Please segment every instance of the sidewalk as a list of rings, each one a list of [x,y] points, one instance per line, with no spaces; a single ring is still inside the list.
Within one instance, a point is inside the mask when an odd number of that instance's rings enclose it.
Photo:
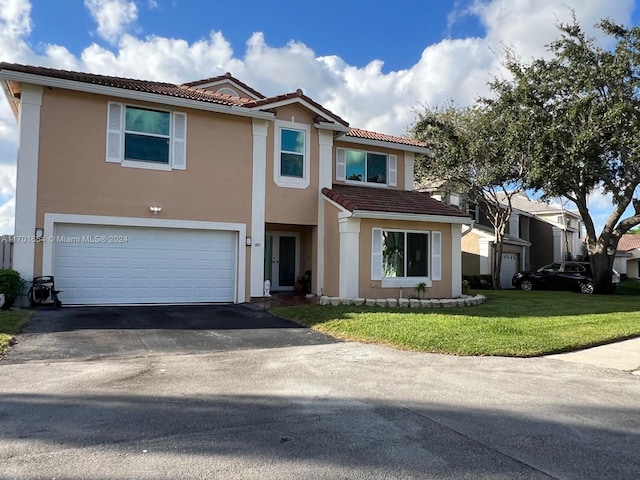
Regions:
[[[632,371],[640,369],[640,338],[633,339],[600,346],[578,351],[546,356],[548,358],[572,362],[592,365],[600,367],[617,369],[627,371]]]

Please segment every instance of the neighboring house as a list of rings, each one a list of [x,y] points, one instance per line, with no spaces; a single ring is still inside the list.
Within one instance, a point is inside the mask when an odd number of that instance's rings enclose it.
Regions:
[[[578,259],[583,255],[583,241],[581,217],[578,212],[567,209],[560,205],[530,199],[524,192],[511,197],[512,211],[503,246],[502,268],[500,273],[501,287],[510,288],[513,274],[521,270],[535,269],[553,262]],[[483,209],[468,201],[460,194],[449,191],[442,185],[432,189],[432,196],[462,208],[467,211],[475,223],[470,231],[463,230],[462,248],[463,252],[463,276],[491,275],[492,261],[494,249],[494,230]],[[506,197],[504,194],[499,197],[502,204],[506,204]]]
[[[180,85],[1,63],[0,80],[18,121],[16,218],[13,266],[28,281],[39,275],[53,275],[63,304],[114,304],[204,302],[243,302],[263,295],[264,280],[270,280],[272,291],[293,289],[296,279],[310,269],[313,293],[345,297],[393,298],[425,281],[431,297],[454,297],[461,294],[461,226],[472,223],[466,213],[413,190],[414,155],[427,153],[427,145],[409,139],[356,129],[300,91],[268,98],[229,74]]]
[[[618,271],[621,275],[626,275],[627,278],[636,279],[640,278],[640,235],[632,234],[623,234],[619,241],[617,250],[615,255],[613,268]]]

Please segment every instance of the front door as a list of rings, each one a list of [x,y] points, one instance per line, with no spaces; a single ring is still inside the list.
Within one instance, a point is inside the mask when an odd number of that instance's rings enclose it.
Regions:
[[[292,232],[267,232],[265,240],[265,280],[271,280],[271,291],[290,291],[294,290],[295,282],[299,275],[299,263],[300,237],[298,233]]]

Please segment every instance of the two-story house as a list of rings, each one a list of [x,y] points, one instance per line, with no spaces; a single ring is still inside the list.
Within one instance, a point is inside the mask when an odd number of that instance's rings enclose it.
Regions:
[[[15,241],[12,266],[29,282],[34,276],[53,275],[63,304],[143,304],[197,302],[244,302],[263,295],[265,279],[270,281],[272,291],[291,289],[302,272],[311,271],[313,293],[344,297],[397,297],[402,290],[426,282],[431,297],[455,297],[461,293],[461,230],[470,220],[466,213],[413,190],[414,156],[427,152],[427,145],[409,139],[356,129],[300,91],[268,98],[229,74],[180,85],[2,63],[0,80],[18,122],[18,142]]]
[[[579,213],[559,204],[544,202],[531,198],[523,192],[511,196],[512,211],[503,243],[502,263],[500,275],[502,288],[510,288],[513,275],[518,271],[538,268],[550,263],[563,261],[580,259],[584,254],[583,227]],[[494,251],[495,236],[493,227],[486,214],[486,208],[469,201],[464,195],[450,189],[444,183],[435,183],[422,186],[434,198],[461,208],[468,212],[474,223],[472,228],[463,227],[462,254],[463,276],[490,276]],[[501,205],[507,205],[506,194],[499,194],[498,198]]]

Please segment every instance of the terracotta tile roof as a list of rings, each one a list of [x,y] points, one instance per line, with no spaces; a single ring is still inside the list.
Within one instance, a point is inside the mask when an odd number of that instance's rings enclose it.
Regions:
[[[301,98],[311,105],[326,118],[319,117],[316,121],[334,121],[348,128],[349,123],[307,96],[300,89],[295,92],[266,98],[260,93],[228,74],[178,85],[169,83],[103,75],[3,62],[0,62],[0,70],[16,72],[71,81],[154,94],[163,95],[216,104],[245,107],[249,109],[266,110],[269,106],[279,102],[297,98]],[[197,86],[225,79],[232,80],[261,98],[257,100],[232,96],[205,90]],[[352,129],[345,135],[349,137],[366,139],[417,147],[427,147],[426,143],[417,141],[404,137],[394,136],[358,129]]]
[[[346,136],[371,140],[401,144],[419,147],[428,148],[428,144],[424,142],[420,142],[406,137],[394,136],[379,133],[355,128],[353,128]]]
[[[358,210],[377,212],[402,213],[409,214],[447,216],[469,218],[468,214],[457,208],[431,198],[428,194],[415,191],[396,190],[392,189],[333,184],[331,189],[325,187],[322,191],[323,195],[332,200],[351,212]]]
[[[195,81],[182,84],[183,87],[197,87],[201,85],[214,83],[226,80],[229,80],[237,84],[252,94],[256,97],[261,98],[266,98],[266,96],[251,87],[243,82],[234,77],[231,73],[228,72],[223,75],[217,76]]]
[[[110,76],[40,67],[1,62],[0,69],[60,79],[143,92],[176,97],[212,103],[241,106],[247,103],[250,99],[242,99],[186,86],[180,86],[169,83]]]
[[[620,239],[618,245],[617,252],[622,253],[629,252],[636,249],[640,249],[640,235],[630,234],[624,234]]]
[[[350,124],[309,97],[303,94],[303,90],[299,89],[295,92],[293,92],[276,96],[265,98],[251,102],[245,105],[249,108],[256,108],[296,98],[301,98],[325,114],[343,125],[348,127]]]

